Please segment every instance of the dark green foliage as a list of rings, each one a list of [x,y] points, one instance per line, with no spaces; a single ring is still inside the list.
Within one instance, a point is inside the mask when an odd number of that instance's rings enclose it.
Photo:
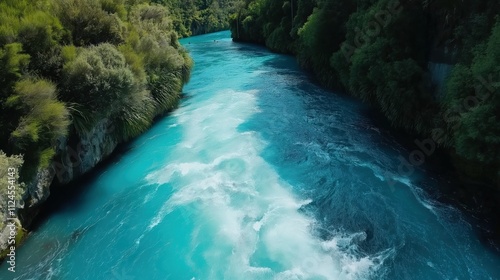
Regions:
[[[0,123],[0,149],[9,154],[24,154],[25,163],[21,172],[22,180],[29,180],[38,168],[49,166],[55,153],[55,144],[58,138],[90,131],[97,122],[103,119],[111,119],[117,141],[122,141],[138,135],[150,126],[156,116],[174,108],[177,103],[182,87],[189,79],[192,62],[186,52],[179,44],[169,11],[161,5],[151,4],[145,0],[38,0],[32,1],[21,0],[17,1],[1,1],[0,6],[0,101],[2,116]]]
[[[500,140],[498,88],[500,84],[499,61],[500,40],[498,19],[500,7],[495,1],[477,0],[452,1],[448,0],[426,1],[366,0],[287,0],[249,0],[241,2],[236,11],[230,18],[232,36],[235,41],[244,41],[264,44],[275,51],[295,54],[300,65],[304,68],[313,72],[320,82],[327,87],[344,90],[379,109],[393,125],[412,133],[428,137],[436,127],[442,128],[445,132],[439,144],[449,149],[463,162],[469,161],[468,166],[479,165],[488,167],[482,177],[494,177],[500,168]],[[444,99],[440,99],[433,91],[427,68],[427,61],[452,63],[459,61],[449,80]]]
[[[117,44],[123,41],[122,34],[124,28],[118,14],[109,13],[103,9],[99,0],[55,0],[55,6],[58,17],[71,34],[71,40],[74,45],[81,46],[93,45],[106,42]]]
[[[157,28],[163,26],[168,27],[172,24],[167,16],[167,10],[161,6],[149,6],[139,5],[131,13],[131,19],[135,24],[137,36],[133,35],[130,39],[132,47],[137,54],[141,57],[144,65],[147,89],[151,92],[152,98],[155,102],[155,112],[164,112],[173,109],[177,102],[182,85],[188,81],[189,75],[192,64],[191,59],[187,56],[185,51],[178,45],[176,34],[172,31],[165,32],[166,28]]]
[[[67,135],[69,123],[69,114],[64,104],[56,99],[56,88],[54,84],[48,81],[31,79],[27,78],[17,82],[14,88],[14,94],[9,97],[6,101],[6,106],[17,108],[16,112],[22,116],[19,121],[15,130],[11,132],[9,141],[13,144],[15,152],[22,153],[29,150],[25,160],[30,160],[33,166],[47,167],[49,161],[54,154],[54,148],[52,145],[59,137]]]
[[[157,113],[155,110],[156,106],[149,92],[143,91],[135,94],[124,100],[119,112],[112,117],[113,122],[116,126],[115,136],[120,140],[126,140],[136,136],[145,131],[152,123],[153,119]]]
[[[18,43],[12,43],[4,45],[0,49],[0,82],[2,85],[1,89],[2,96],[1,94],[2,100],[7,97],[10,92],[11,88],[16,81],[21,77],[22,70],[26,68],[30,60],[30,56],[22,52],[22,44]]]
[[[319,80],[330,86],[334,86],[337,80],[330,67],[330,59],[333,53],[339,50],[341,44],[345,39],[346,33],[345,24],[353,7],[352,1],[346,0],[344,1],[324,1],[314,11],[302,27],[298,29],[299,41],[298,58],[301,65],[309,65],[314,72],[318,74]],[[331,26],[335,26],[334,30]]]
[[[237,7],[236,14],[231,17],[231,29],[233,32],[233,39],[241,41],[249,41],[263,43],[267,40],[268,46],[283,49],[289,51],[285,42],[291,42],[291,37],[289,40],[290,24],[286,22],[291,22],[290,11],[285,11],[286,3],[282,1],[263,0],[261,1],[246,1],[246,4],[241,3]],[[288,21],[286,16],[288,13]]]
[[[64,35],[63,28],[58,19],[46,12],[41,11],[37,11],[27,15],[21,19],[18,34],[18,41],[22,44],[24,52],[28,53],[31,57],[30,64],[30,68],[33,72],[37,72],[42,75],[48,76],[52,74],[57,75],[57,70],[61,65],[61,61],[58,56],[58,43]]]
[[[347,54],[345,49],[340,51],[348,63],[343,63],[337,52],[331,59],[332,67],[336,70],[342,81],[347,82],[344,86],[353,94],[368,102],[379,107],[394,126],[403,128],[409,131],[422,133],[429,129],[431,121],[425,117],[433,114],[433,101],[430,89],[426,86],[423,75],[425,71],[422,61],[425,54],[423,43],[418,38],[424,38],[425,34],[419,26],[426,23],[419,21],[425,18],[414,15],[422,14],[422,9],[409,5],[401,6],[389,1],[379,1],[371,6],[367,6],[367,10],[359,10],[351,15],[347,23],[347,30],[345,46],[356,49]]]
[[[449,140],[447,144],[455,148],[458,155],[471,160],[485,163],[496,167],[500,167],[500,57],[500,20],[492,29],[490,35],[486,42],[477,48],[470,65],[457,65],[449,79],[444,106],[447,127],[449,132]]]
[[[228,19],[230,13],[234,12],[237,0],[157,0],[152,2],[160,3],[167,7],[172,18],[174,27],[178,34],[182,37],[207,33],[228,29],[229,28]]]
[[[113,113],[119,107],[121,102],[137,91],[137,85],[134,75],[127,65],[124,56],[112,45],[106,43],[81,50],[75,59],[67,63],[64,67],[60,99],[69,104],[78,104],[81,110],[83,110],[94,117],[99,119]],[[88,125],[92,126],[93,122]]]
[[[29,63],[30,56],[26,54],[22,53],[22,45],[19,43],[11,43],[0,47],[0,85],[0,108],[3,116],[0,119],[0,143],[1,147],[4,147],[4,151],[9,152],[12,150],[8,148],[8,140],[10,136],[10,132],[15,129],[15,127],[21,116],[18,114],[14,108],[7,106],[6,101],[9,96],[13,93],[13,86],[19,79]]]
[[[49,144],[60,136],[64,136],[67,132],[67,128],[69,124],[68,113],[64,104],[57,100],[55,85],[48,81],[42,80],[23,79],[17,83],[14,88],[14,94],[7,98],[6,105],[12,107],[16,107],[21,111],[23,116],[20,121],[17,127],[11,134],[11,138],[17,147],[22,148],[30,144],[42,143]]]

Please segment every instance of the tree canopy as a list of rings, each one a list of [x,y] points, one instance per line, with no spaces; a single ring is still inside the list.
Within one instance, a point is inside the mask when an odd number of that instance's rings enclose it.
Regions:
[[[154,117],[173,108],[179,98],[182,85],[188,81],[192,62],[184,49],[179,45],[173,23],[177,20],[166,6],[144,0],[29,0],[9,1],[0,2],[0,81],[2,85],[0,92],[0,105],[2,117],[0,121],[0,149],[8,155],[24,154],[24,162],[21,179],[27,181],[39,167],[47,167],[55,153],[54,144],[58,138],[86,133],[101,119],[110,119],[116,128],[114,137],[121,141],[134,137],[149,127]]]
[[[500,105],[497,100],[500,74],[498,65],[500,8],[497,2],[482,0],[449,1],[445,0],[430,1],[364,0],[333,0],[329,1],[315,0],[242,0],[230,18],[233,40],[266,44],[272,51],[295,54],[301,66],[313,72],[321,83],[328,87],[345,91],[378,108],[395,127],[401,128],[413,134],[431,137],[437,128],[444,131],[439,144],[465,162],[462,167],[482,166],[483,174],[474,174],[480,177],[496,179],[500,174],[500,158],[498,154],[500,139],[498,120],[500,116]],[[430,79],[429,61],[456,64],[444,89],[444,97],[439,96]]]

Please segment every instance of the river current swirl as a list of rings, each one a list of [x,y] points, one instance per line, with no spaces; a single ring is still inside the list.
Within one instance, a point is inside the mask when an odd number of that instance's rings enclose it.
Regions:
[[[185,97],[178,109],[155,124],[153,128],[129,144],[126,152],[86,180],[83,192],[46,219],[17,252],[16,273],[8,272],[6,263],[1,266],[0,279],[107,279],[128,280],[143,279],[230,280],[265,279],[500,279],[500,259],[479,242],[470,225],[458,210],[440,203],[425,191],[443,182],[419,168],[410,176],[402,176],[398,170],[400,155],[407,156],[409,152],[388,130],[377,125],[369,116],[370,109],[347,97],[320,89],[296,64],[292,57],[274,54],[258,46],[232,43],[227,31],[181,40],[196,62],[191,81],[184,89]]]

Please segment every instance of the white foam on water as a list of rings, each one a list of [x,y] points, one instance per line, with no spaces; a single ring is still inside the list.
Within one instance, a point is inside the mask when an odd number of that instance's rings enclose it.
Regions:
[[[391,174],[390,172],[385,172],[385,176],[380,172],[374,172],[376,177],[383,181],[387,181],[393,184],[397,182],[408,187],[408,189],[413,195],[418,203],[427,209],[431,212],[437,217],[439,217],[439,213],[438,213],[434,204],[437,203],[432,200],[427,198],[423,190],[417,186],[413,184],[410,178],[398,175]]]
[[[204,274],[196,277],[202,279],[350,279],[366,278],[374,273],[384,260],[378,256],[359,256],[345,248],[363,240],[363,234],[344,236],[325,241],[312,234],[317,221],[299,210],[302,206],[312,203],[310,199],[299,199],[292,192],[292,187],[282,180],[272,166],[259,156],[265,145],[256,133],[238,131],[238,127],[256,111],[256,92],[241,92],[228,91],[221,92],[195,109],[177,115],[184,133],[184,141],[177,146],[163,168],[149,174],[146,179],[151,184],[163,185],[167,183],[173,188],[173,193],[150,222],[148,230],[158,226],[170,212],[189,205],[190,217],[197,224],[192,234],[191,246],[205,245],[202,253],[205,263],[196,263],[191,255],[193,271],[200,271],[200,266]],[[191,254],[195,254],[194,246]]]
[[[257,76],[268,73],[270,71],[262,70],[255,70],[252,72],[252,76]]]

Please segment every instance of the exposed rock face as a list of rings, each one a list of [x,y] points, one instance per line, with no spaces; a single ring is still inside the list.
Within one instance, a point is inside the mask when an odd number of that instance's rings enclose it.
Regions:
[[[48,168],[40,169],[31,183],[27,185],[23,198],[18,205],[18,214],[20,222],[24,228],[28,227],[39,212],[40,205],[49,197],[52,183],[66,184],[89,171],[100,162],[111,154],[119,143],[113,135],[114,129],[109,120],[105,119],[97,123],[89,132],[79,136],[75,144],[69,144],[67,138],[62,138],[55,144],[56,148],[56,155]],[[1,233],[7,232],[5,225],[0,229],[0,252],[6,248],[8,235]]]
[[[50,193],[48,189],[53,180],[55,172],[52,168],[48,168],[39,170],[32,182],[27,186],[26,191],[23,196],[24,205],[20,206],[27,207],[31,207],[39,204],[47,199]]]
[[[62,184],[66,184],[79,176],[89,171],[105,158],[111,154],[118,144],[118,142],[113,135],[114,128],[109,121],[106,119],[101,121],[90,131],[84,135],[80,136],[76,144],[69,144],[67,138],[62,138],[57,145],[57,155],[52,164],[52,168],[55,173],[55,179]]]

